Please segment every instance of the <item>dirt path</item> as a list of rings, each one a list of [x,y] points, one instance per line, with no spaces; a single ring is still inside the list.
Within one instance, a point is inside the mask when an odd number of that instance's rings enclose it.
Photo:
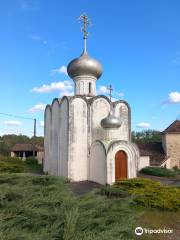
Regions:
[[[161,182],[162,184],[166,184],[174,186],[180,186],[180,179],[169,178],[154,176],[143,174],[138,174],[138,178],[139,177],[147,178],[152,180]]]
[[[88,181],[81,181],[79,182],[74,182],[70,183],[70,188],[72,191],[74,193],[78,195],[83,195],[93,190],[93,189],[102,187],[103,186],[99,184],[94,182]]]

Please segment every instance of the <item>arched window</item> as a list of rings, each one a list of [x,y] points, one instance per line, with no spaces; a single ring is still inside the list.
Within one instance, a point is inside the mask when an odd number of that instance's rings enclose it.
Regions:
[[[92,86],[92,83],[89,82],[89,94],[91,94],[92,88],[91,90]]]

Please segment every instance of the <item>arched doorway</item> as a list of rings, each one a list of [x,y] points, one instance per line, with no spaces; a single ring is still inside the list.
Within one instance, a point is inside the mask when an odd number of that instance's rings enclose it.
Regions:
[[[123,178],[127,178],[127,154],[123,151],[121,150],[117,152],[115,156],[115,180],[121,179]]]

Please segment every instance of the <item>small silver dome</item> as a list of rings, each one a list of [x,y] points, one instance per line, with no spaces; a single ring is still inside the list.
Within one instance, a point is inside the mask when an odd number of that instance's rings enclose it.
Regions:
[[[111,109],[107,117],[101,120],[101,126],[104,128],[119,128],[121,126],[121,122],[119,118],[115,116],[113,110]]]
[[[96,60],[90,57],[86,51],[85,49],[80,57],[73,60],[68,64],[67,70],[68,74],[72,79],[77,76],[84,75],[88,75],[93,76],[97,79],[101,76],[102,72],[102,65]]]

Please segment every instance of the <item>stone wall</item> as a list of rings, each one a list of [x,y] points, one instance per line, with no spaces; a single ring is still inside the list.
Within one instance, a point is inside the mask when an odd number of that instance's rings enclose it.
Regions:
[[[172,133],[172,134],[170,133],[165,135],[163,140],[166,146],[165,148],[166,152],[166,155],[170,157],[171,161],[170,165],[171,167],[171,168],[175,166],[179,167],[180,169],[180,134]]]

